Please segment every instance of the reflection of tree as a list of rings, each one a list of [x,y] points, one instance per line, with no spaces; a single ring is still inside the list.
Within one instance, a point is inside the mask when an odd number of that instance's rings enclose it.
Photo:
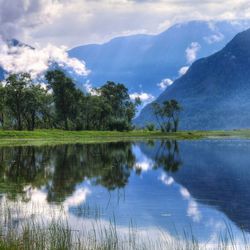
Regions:
[[[50,149],[48,148],[36,147],[38,148],[30,147],[16,147],[12,148],[8,147],[9,148],[1,148],[0,153],[0,160],[1,158],[0,167],[0,183],[3,191],[8,191],[9,198],[15,198],[17,193],[23,193],[23,190],[26,185],[31,185],[34,187],[40,187],[46,183],[49,177],[45,167],[48,165],[50,158]]]
[[[161,167],[166,171],[169,172],[174,172],[178,171],[182,164],[182,162],[180,158],[179,151],[178,142],[175,140],[166,140],[162,141],[161,142],[159,149],[158,149],[156,154],[155,159],[156,168]]]
[[[130,169],[132,169],[135,163],[135,158],[132,152],[130,143],[112,143],[108,144],[98,144],[76,145],[67,145],[58,147],[55,153],[55,171],[53,177],[52,184],[48,188],[48,201],[61,201],[63,200],[74,191],[76,184],[81,182],[86,178],[93,180],[93,183],[102,185],[103,186],[110,190],[123,187],[127,184],[130,173]]]
[[[49,147],[26,147],[0,148],[0,191],[6,192],[14,199],[17,193],[22,193],[26,185],[39,188],[45,186],[48,191],[48,201],[64,201],[66,197],[72,194],[75,189],[76,184],[81,182],[86,178],[92,181],[96,185],[101,185],[110,190],[123,187],[127,184],[131,169],[135,164],[135,158],[132,152],[131,143],[120,143],[75,145],[64,145]]]

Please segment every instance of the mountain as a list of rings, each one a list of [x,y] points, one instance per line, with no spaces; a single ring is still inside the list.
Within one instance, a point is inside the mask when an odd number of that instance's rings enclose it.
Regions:
[[[184,109],[180,118],[180,125],[181,129],[204,130],[250,128],[250,29],[235,36],[232,41],[227,44],[225,48],[209,57],[197,60],[190,68],[186,74],[177,80],[160,95],[156,102],[160,103],[170,99],[175,99],[180,102]],[[134,122],[138,125],[143,125],[155,119],[154,118],[151,105],[147,105],[142,111],[140,115]]]
[[[235,23],[223,21],[219,22],[191,21],[191,22],[174,25],[161,34],[155,35],[135,35],[116,38],[104,44],[99,45],[97,44],[87,45],[74,48],[69,51],[69,55],[85,61],[87,66],[92,72],[88,78],[91,84],[96,87],[101,85],[108,80],[123,83],[128,87],[131,93],[137,92],[138,93],[145,92],[157,97],[162,91],[158,85],[162,80],[167,78],[174,80],[179,77],[179,71],[182,67],[190,65],[195,58],[201,58],[213,54],[221,49],[238,33],[246,28],[246,25],[250,25],[247,21]],[[82,83],[82,79],[77,79]]]

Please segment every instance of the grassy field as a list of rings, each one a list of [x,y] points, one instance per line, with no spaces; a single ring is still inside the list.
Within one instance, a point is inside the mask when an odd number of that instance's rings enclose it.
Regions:
[[[208,139],[242,138],[250,139],[250,130],[217,131],[182,131],[175,133],[164,133],[157,131],[151,131],[137,130],[129,132],[103,131],[75,131],[53,130],[20,131],[4,130],[0,130],[0,145],[38,145],[55,144],[78,143],[110,142],[124,140],[122,141],[131,140],[141,140],[162,139],[185,140]]]

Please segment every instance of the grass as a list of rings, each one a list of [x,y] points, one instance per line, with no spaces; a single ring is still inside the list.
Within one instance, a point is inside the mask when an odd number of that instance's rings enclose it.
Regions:
[[[79,143],[88,143],[107,142],[133,140],[156,139],[188,140],[205,139],[210,139],[241,138],[250,139],[250,130],[217,131],[180,131],[176,133],[163,133],[159,131],[152,131],[138,130],[127,132],[105,131],[78,131],[50,130],[45,130],[24,131],[0,130],[0,145],[4,146],[13,145],[41,145],[56,144]]]
[[[148,232],[148,234],[142,233],[131,222],[126,231],[121,231],[116,224],[115,219],[106,224],[101,223],[100,217],[95,218],[90,227],[89,224],[83,225],[81,231],[75,230],[70,227],[66,217],[64,221],[64,215],[59,219],[53,218],[53,214],[51,214],[51,220],[46,222],[40,219],[34,217],[23,217],[22,210],[17,203],[15,208],[9,206],[8,203],[2,203],[0,211],[0,250],[90,250],[115,250],[119,249],[124,250],[152,250],[156,249],[169,250],[228,250],[232,249],[237,250],[250,249],[249,236],[242,233],[241,241],[237,240],[230,226],[227,226],[225,231],[218,235],[216,241],[203,243],[199,242],[192,233],[192,230],[183,233],[182,235],[178,234],[174,237],[160,230],[156,231],[154,236]],[[18,221],[18,217],[23,219]]]

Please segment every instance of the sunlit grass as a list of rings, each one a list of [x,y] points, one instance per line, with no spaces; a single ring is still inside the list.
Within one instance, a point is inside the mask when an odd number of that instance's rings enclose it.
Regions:
[[[45,130],[24,131],[0,130],[0,145],[6,146],[11,145],[50,145],[72,143],[89,143],[123,141],[139,140],[154,139],[164,139],[185,140],[208,139],[242,138],[250,139],[250,130],[217,131],[180,131],[176,133],[163,133],[159,131],[136,130],[128,132],[108,131],[68,131],[53,129],[49,130],[43,129]]]

